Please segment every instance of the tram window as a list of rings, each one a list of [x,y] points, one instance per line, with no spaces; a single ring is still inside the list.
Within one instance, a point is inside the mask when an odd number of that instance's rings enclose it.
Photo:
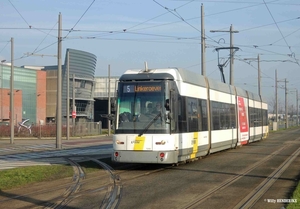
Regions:
[[[257,117],[258,115],[257,120],[256,127],[262,126],[262,110],[259,108],[257,108]]]
[[[182,132],[187,132],[187,126],[186,109],[186,102],[185,104],[186,100],[185,97],[180,97],[178,100],[178,112],[179,110],[178,119],[178,123],[179,131]]]
[[[212,130],[219,130],[226,129],[230,129],[235,127],[235,111],[233,114],[234,109],[234,105],[232,104],[218,102],[212,101]]]
[[[197,100],[194,98],[187,98],[187,104],[188,122],[188,131],[190,132],[194,132],[198,131],[198,109]]]
[[[220,111],[219,109],[220,113],[219,111],[220,115],[220,129],[226,129],[226,111],[225,104],[221,104]]]
[[[249,126],[252,127],[253,127],[253,117],[252,119],[253,115],[252,109],[253,108],[249,107]]]
[[[236,128],[236,111],[235,106],[233,103],[230,107],[230,128]]]
[[[198,130],[201,131],[203,130],[203,123],[202,125],[203,121],[202,105],[202,101],[200,98],[198,101]]]
[[[126,112],[130,113],[131,111],[131,102],[129,101],[125,101],[121,103],[120,106],[120,114]]]
[[[260,120],[260,116],[259,109],[256,108],[255,110],[256,112],[256,117],[257,115],[256,119],[255,124],[256,127],[259,126]]]
[[[203,117],[199,118],[202,120],[202,131],[207,131],[208,129],[208,121],[207,114],[208,116],[207,111],[208,111],[207,108],[207,101],[205,100],[201,100],[201,104],[199,101],[200,106],[201,105],[200,109],[201,115]]]
[[[231,104],[221,103],[220,116],[220,129],[229,129],[230,125],[230,105]]]
[[[166,99],[165,104],[165,106],[164,106],[168,112],[169,110],[170,112],[170,105],[169,107],[170,103],[169,105],[169,99]]]
[[[268,114],[267,110],[262,110],[263,114],[263,125],[266,126],[268,125],[268,120],[267,117],[268,119]]]
[[[220,128],[220,103],[212,101],[212,129],[215,130],[219,130]]]
[[[251,107],[249,108],[250,118],[250,127],[255,127],[256,126],[257,116],[256,108]]]

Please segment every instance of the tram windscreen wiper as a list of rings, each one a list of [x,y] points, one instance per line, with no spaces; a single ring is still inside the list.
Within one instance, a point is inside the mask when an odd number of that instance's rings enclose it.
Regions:
[[[162,115],[160,111],[147,125],[138,136],[140,136],[144,134],[155,121]]]

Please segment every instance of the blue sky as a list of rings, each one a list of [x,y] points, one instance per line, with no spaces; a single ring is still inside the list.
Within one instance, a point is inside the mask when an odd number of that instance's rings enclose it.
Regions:
[[[274,99],[275,68],[278,72],[278,79],[287,79],[289,91],[289,105],[296,105],[294,88],[300,89],[300,62],[299,58],[300,42],[300,2],[296,0],[200,0],[160,0],[152,1],[130,0],[126,1],[116,0],[66,0],[62,1],[58,0],[1,0],[0,5],[0,59],[10,61],[10,38],[14,37],[14,62],[15,66],[30,65],[57,65],[57,59],[50,55],[57,55],[57,25],[59,11],[62,15],[63,40],[62,44],[63,62],[66,48],[70,48],[87,51],[97,56],[97,63],[96,76],[107,75],[108,64],[111,68],[111,75],[119,76],[127,69],[143,68],[146,60],[149,68],[181,67],[201,74],[200,31],[201,4],[203,4],[205,15],[204,19],[206,35],[206,68],[207,76],[217,80],[221,80],[215,48],[220,47],[228,47],[230,41],[228,32],[211,33],[210,30],[229,30],[230,25],[240,33],[233,33],[233,45],[241,49],[235,53],[234,70],[234,84],[252,92],[257,92],[257,62],[255,58],[260,55],[260,61],[262,88],[262,95],[268,100]],[[228,57],[229,51],[225,50],[219,52],[224,62]],[[281,103],[284,105],[284,88],[278,90]],[[224,68],[226,82],[229,82],[229,65]],[[25,56],[28,52],[45,56]],[[249,62],[244,59],[254,59]],[[281,81],[280,86],[285,85]]]

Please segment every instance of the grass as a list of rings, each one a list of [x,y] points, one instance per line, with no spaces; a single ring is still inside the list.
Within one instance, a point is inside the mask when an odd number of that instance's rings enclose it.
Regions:
[[[18,188],[32,183],[55,180],[56,179],[60,179],[73,176],[73,170],[72,166],[68,165],[44,165],[42,166],[32,166],[16,168],[5,170],[0,170],[0,190],[6,190],[14,188]],[[83,167],[84,172],[89,173],[99,170],[99,165],[90,161],[86,161],[88,162],[84,162],[78,163]]]
[[[73,169],[71,166],[63,165],[53,165],[51,166],[31,166],[11,169],[5,170],[0,171],[0,190],[7,190],[9,189],[21,187],[31,183],[46,181],[50,181],[58,178],[62,178],[69,177],[73,175]]]
[[[299,180],[298,185],[293,193],[293,197],[292,195],[291,199],[296,199],[297,201],[297,203],[289,203],[287,207],[287,209],[299,209],[300,207],[300,182]]]

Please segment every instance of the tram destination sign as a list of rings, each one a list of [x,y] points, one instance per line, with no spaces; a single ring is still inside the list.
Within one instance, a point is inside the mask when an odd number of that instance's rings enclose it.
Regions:
[[[160,92],[162,91],[162,87],[157,85],[124,85],[123,88],[123,93],[129,93],[146,92]]]

